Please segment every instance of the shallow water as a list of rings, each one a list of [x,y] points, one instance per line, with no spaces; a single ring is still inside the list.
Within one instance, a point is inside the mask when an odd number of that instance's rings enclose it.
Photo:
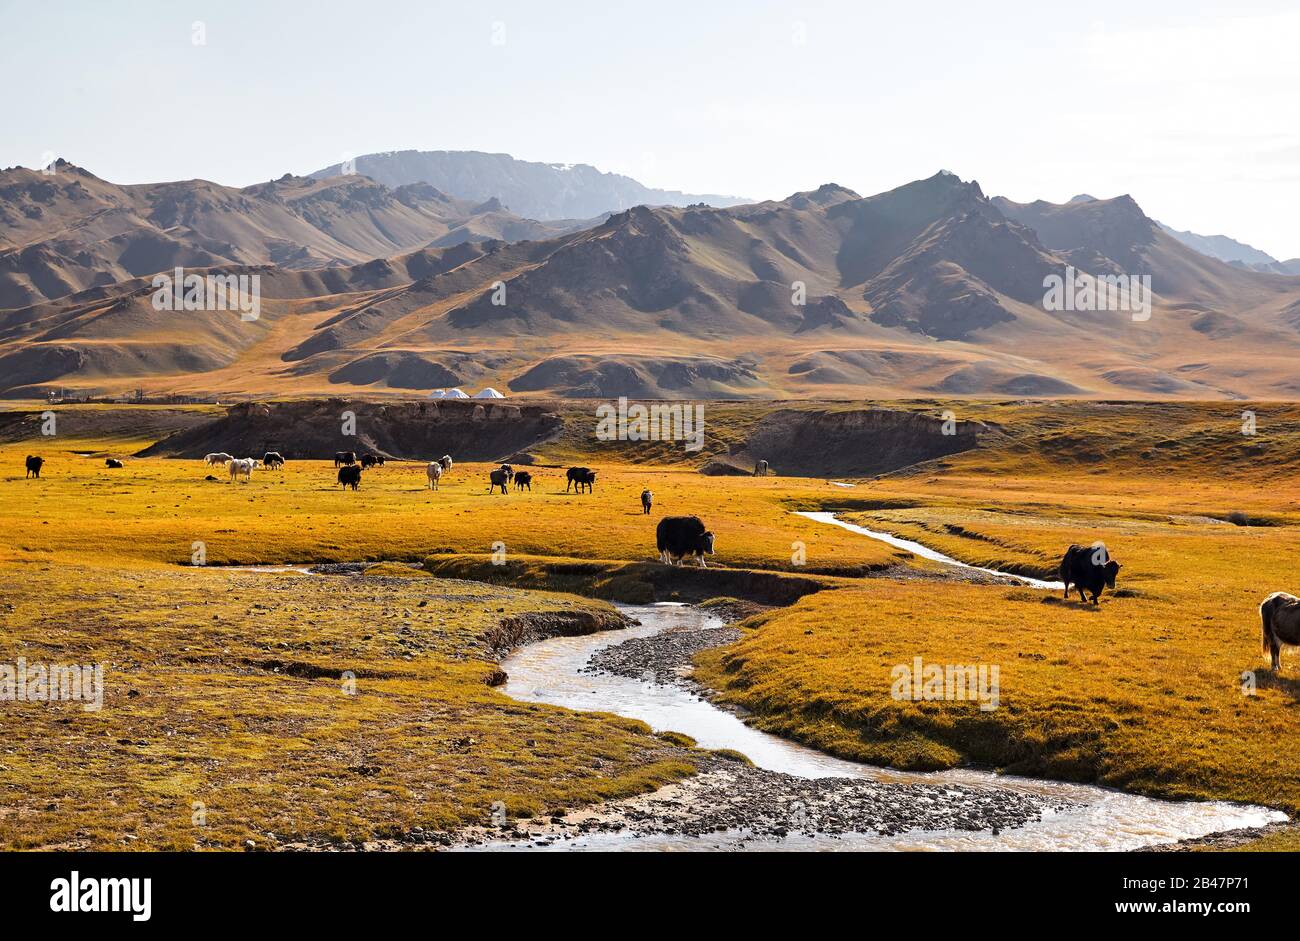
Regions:
[[[1012,579],[1035,588],[1064,590],[1064,583],[1057,581],[1047,581],[1001,571],[974,566],[961,562],[922,544],[886,533],[869,529],[840,519],[832,512],[796,511],[795,514],[817,522],[836,526],[910,552],[920,557],[965,569]]]
[[[1060,811],[1046,811],[1041,821],[1000,832],[918,831],[887,837],[872,834],[754,839],[740,830],[697,838],[672,834],[636,837],[628,834],[604,833],[553,842],[544,846],[499,844],[482,848],[677,850],[742,849],[819,850],[1126,850],[1286,819],[1280,812],[1219,802],[1163,802],[1098,787],[959,770],[925,774],[899,772],[842,760],[748,727],[735,716],[677,686],[661,686],[616,675],[580,673],[597,649],[676,628],[694,629],[720,627],[720,621],[697,609],[678,605],[622,606],[625,613],[642,621],[637,627],[582,637],[557,637],[521,648],[501,665],[510,677],[502,690],[517,700],[549,703],[581,710],[605,711],[643,720],[657,730],[685,732],[705,748],[729,748],[744,753],[759,767],[805,777],[854,777],[879,781],[1012,789],[1076,805]]]
[[[746,726],[740,719],[679,687],[663,686],[614,675],[581,673],[596,650],[667,630],[717,628],[723,622],[703,611],[683,605],[619,606],[642,623],[626,629],[579,637],[557,637],[522,648],[502,663],[509,678],[502,691],[519,700],[549,703],[586,711],[605,711],[643,720],[657,730],[683,731],[705,748],[730,748],[745,754],[759,767],[805,777],[851,777],[890,782],[1011,789],[1074,805],[1066,810],[1045,812],[1041,821],[1001,832],[915,831],[889,837],[866,833],[834,837],[793,834],[785,838],[755,837],[743,831],[728,831],[697,838],[673,834],[635,836],[624,833],[596,833],[541,845],[498,843],[479,849],[696,851],[729,850],[834,851],[845,850],[1125,850],[1287,819],[1278,811],[1220,802],[1171,802],[1148,799],[1103,788],[961,770],[924,774],[899,772],[839,759]],[[316,574],[304,565],[224,566],[226,571],[262,574]],[[899,539],[900,547],[937,561],[972,568],[915,543]],[[833,524],[887,541],[896,539],[832,519]],[[1021,576],[1008,576],[1038,588],[1060,587]],[[822,522],[824,514],[801,514]]]
[[[208,566],[209,569],[218,571],[263,574],[271,574],[290,573],[306,575],[313,575],[318,574],[306,566],[282,565],[227,565],[223,566]]]

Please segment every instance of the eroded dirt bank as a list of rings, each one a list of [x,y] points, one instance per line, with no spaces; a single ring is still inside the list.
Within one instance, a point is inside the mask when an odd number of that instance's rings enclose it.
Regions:
[[[442,400],[387,404],[336,399],[238,404],[220,417],[169,436],[138,453],[140,457],[200,458],[211,452],[258,455],[276,450],[289,459],[330,460],[337,451],[376,452],[395,459],[429,460],[451,452],[459,461],[497,460],[535,446],[562,431],[560,415],[541,405],[524,405],[488,400]]]
[[[468,579],[494,584],[559,591],[634,604],[668,601],[698,602],[709,599],[732,596],[770,605],[790,605],[802,597],[829,587],[828,580],[756,570],[715,567],[669,566],[656,562],[627,562],[547,559],[543,557],[515,558],[498,565],[480,556],[454,555],[428,557],[423,565],[429,573],[439,577]]]
[[[885,409],[835,409],[817,410],[783,409],[764,416],[755,424],[743,446],[735,453],[747,462],[765,458],[783,475],[810,476],[873,476],[979,447],[985,438],[996,437],[1000,434],[985,422],[944,418],[916,412]]]

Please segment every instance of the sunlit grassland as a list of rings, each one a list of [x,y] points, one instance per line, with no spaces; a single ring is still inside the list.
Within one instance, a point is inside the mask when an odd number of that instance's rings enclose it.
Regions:
[[[1027,774],[1103,783],[1163,797],[1228,798],[1295,810],[1300,804],[1295,786],[1300,765],[1300,653],[1284,652],[1282,672],[1274,676],[1260,652],[1259,602],[1273,590],[1300,591],[1300,573],[1295,564],[1296,483],[1262,471],[1255,480],[1187,475],[1088,475],[1062,472],[1053,478],[996,478],[963,474],[959,458],[950,473],[935,479],[897,478],[872,485],[880,509],[852,509],[844,518],[924,543],[967,563],[1053,578],[1065,546],[1103,541],[1122,566],[1116,593],[1106,592],[1098,608],[1035,589],[870,580],[858,588],[818,594],[771,616],[735,646],[699,656],[699,679],[755,713],[755,724],[846,756],[909,768],[940,768],[970,762]],[[1001,676],[1001,704],[994,712],[980,712],[976,702],[900,702],[890,698],[892,668],[918,657],[933,664],[998,664]],[[1273,524],[1240,526],[1221,521],[1236,510]]]
[[[156,459],[130,461],[123,470],[110,470],[98,459],[48,451],[41,480],[22,480],[23,447],[0,448],[0,484],[5,498],[0,508],[0,544],[11,557],[66,553],[93,558],[189,563],[194,541],[204,542],[209,564],[344,561],[392,559],[416,561],[441,552],[490,554],[494,543],[503,542],[508,553],[603,559],[657,559],[654,529],[660,515],[699,513],[717,535],[718,560],[728,565],[791,568],[796,542],[804,543],[812,565],[848,570],[892,564],[898,556],[891,548],[793,516],[786,511],[789,500],[815,507],[834,490],[825,481],[704,477],[690,470],[600,465],[594,494],[565,493],[564,468],[533,468],[532,491],[490,494],[487,489],[488,465],[458,464],[434,492],[428,489],[424,464],[390,462],[386,467],[365,471],[360,491],[340,490],[332,462],[292,461],[279,471],[255,470],[251,483],[230,483],[224,468],[209,469],[200,462]],[[639,494],[648,487],[655,494],[655,514],[642,515]]]
[[[110,471],[97,454],[106,442],[64,441],[40,449],[48,462],[40,481],[15,474],[30,446],[0,448],[0,606],[7,661],[105,664],[106,708],[91,714],[76,703],[3,704],[0,840],[14,847],[222,847],[289,842],[352,841],[483,822],[497,800],[515,817],[642,791],[692,771],[689,758],[636,722],[514,702],[485,683],[495,664],[482,635],[511,614],[596,604],[572,598],[420,576],[357,579],[222,571],[220,564],[420,559],[439,552],[488,553],[502,540],[510,558],[532,552],[551,557],[653,559],[655,518],[640,514],[639,492],[653,487],[658,506],[701,512],[734,550],[728,561],[790,567],[792,540],[840,545],[837,563],[879,567],[895,559],[892,549],[831,532],[787,514],[780,501],[792,489],[809,497],[827,489],[823,482],[736,481],[726,485],[690,472],[603,467],[595,495],[564,494],[562,470],[536,467],[533,492],[488,495],[485,466],[460,465],[429,492],[422,465],[396,463],[366,472],[360,492],[341,491],[329,462],[295,462],[237,485],[196,461],[140,460]],[[357,673],[358,696],[344,695],[338,673]],[[201,543],[206,566],[192,566],[196,543]],[[206,825],[192,825],[197,801]]]
[[[429,578],[417,573],[360,579],[171,568],[132,562],[121,568],[34,562],[0,566],[6,662],[103,664],[106,691],[102,711],[85,711],[80,703],[4,703],[0,772],[0,843],[10,847],[167,848],[311,845],[399,836],[418,826],[434,832],[487,821],[496,801],[514,818],[636,792],[689,774],[694,766],[638,722],[512,701],[485,683],[495,666],[483,635],[504,618],[523,613],[606,609],[599,602]],[[356,675],[351,695],[345,670]]]
[[[1259,436],[1242,436],[1237,404],[1113,409],[1102,403],[955,406],[994,429],[990,446],[843,489],[818,479],[702,477],[677,444],[585,450],[579,429],[540,453],[599,468],[594,495],[565,494],[563,467],[535,467],[532,493],[488,494],[486,465],[460,465],[430,492],[422,464],[397,462],[365,473],[360,492],[340,491],[330,462],[296,461],[238,484],[198,461],[150,459],[107,470],[102,453],[132,454],[147,438],[65,438],[0,446],[0,661],[104,662],[110,698],[100,714],[74,704],[0,704],[0,841],[12,846],[240,846],[244,840],[354,840],[483,820],[496,799],[515,813],[536,813],[644,789],[691,771],[689,756],[634,722],[514,702],[484,683],[494,664],[483,635],[508,615],[597,603],[409,573],[369,579],[230,573],[217,565],[424,559],[462,554],[486,561],[498,542],[511,560],[653,561],[655,524],[663,514],[698,513],[717,535],[716,565],[870,578],[825,580],[827,589],[764,617],[734,646],[700,656],[698,677],[753,713],[754,724],[849,757],[916,769],[972,763],[1177,797],[1213,797],[1300,808],[1300,652],[1287,651],[1277,677],[1260,654],[1257,603],[1272,590],[1300,591],[1294,539],[1300,519],[1300,424],[1295,407],[1259,407]],[[864,525],[918,540],[969,563],[1052,578],[1065,545],[1103,540],[1124,569],[1097,609],[1032,589],[892,578],[903,565],[932,576],[943,571],[883,544],[791,515],[793,509],[837,509]],[[918,657],[934,663],[998,663],[1000,708],[982,713],[974,703],[894,702],[889,669]],[[757,417],[749,405],[709,405],[717,447],[737,443]],[[23,480],[25,453],[48,459],[41,481]],[[359,695],[343,695],[337,671],[357,673]],[[207,827],[192,826],[193,802],[205,805]],[[639,494],[654,491],[655,513],[642,515]],[[1254,696],[1242,693],[1245,671],[1254,672]],[[199,542],[208,566],[189,565]],[[904,404],[929,413],[944,403]]]

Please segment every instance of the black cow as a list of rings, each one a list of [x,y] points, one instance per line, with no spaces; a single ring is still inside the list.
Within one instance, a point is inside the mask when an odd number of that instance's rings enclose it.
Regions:
[[[566,494],[573,486],[576,493],[582,493],[585,486],[587,492],[591,492],[597,472],[586,467],[571,467],[567,472]]]
[[[1283,645],[1300,645],[1300,600],[1293,595],[1283,592],[1276,592],[1267,597],[1260,607],[1263,651],[1266,656],[1270,656],[1272,669],[1276,672],[1280,670],[1280,654]]]
[[[26,464],[27,478],[34,477],[39,479],[41,470],[44,463],[43,457],[29,455],[26,458]]]
[[[267,468],[275,468],[282,467],[285,462],[285,458],[278,452],[272,451],[265,453],[262,462],[263,466]]]
[[[334,461],[336,467],[344,465],[352,464],[356,462],[356,457],[355,452],[351,451],[335,452]]]
[[[490,472],[489,492],[494,492],[499,486],[501,494],[508,494],[508,484],[510,480],[510,476],[506,469],[499,468]]]
[[[123,462],[117,459],[107,458],[105,462],[106,467],[116,469],[120,469],[124,467]]]
[[[641,502],[644,514],[650,514],[653,501],[653,494],[648,488],[641,493]]]
[[[514,484],[517,490],[528,489],[531,493],[531,486],[532,474],[526,471],[522,471],[515,474],[514,480]]]
[[[705,525],[697,516],[664,517],[657,526],[657,544],[661,561],[667,564],[680,564],[685,558],[695,557],[701,567],[707,567],[703,555],[714,553],[714,534],[706,530]]]
[[[362,474],[362,468],[355,463],[342,465],[339,469],[338,476],[338,481],[344,490],[349,486],[355,491],[358,489]]]
[[[360,463],[363,468],[369,468],[375,466],[384,466],[384,457],[372,453],[368,453],[362,456]]]
[[[1086,591],[1092,594],[1091,602],[1095,605],[1105,587],[1114,588],[1120,564],[1109,557],[1106,547],[1100,542],[1090,547],[1071,545],[1067,550],[1060,565],[1060,577],[1064,585],[1064,597],[1069,598],[1071,584],[1077,588],[1082,602],[1087,603]]]

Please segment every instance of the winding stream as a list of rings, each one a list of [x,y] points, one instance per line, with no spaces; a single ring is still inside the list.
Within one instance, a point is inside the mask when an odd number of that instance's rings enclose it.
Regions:
[[[636,836],[614,833],[591,834],[548,844],[548,850],[617,849],[666,850],[753,849],[828,850],[1126,850],[1286,819],[1284,814],[1263,808],[1216,802],[1172,802],[1155,800],[1099,787],[1008,776],[965,769],[926,774],[900,772],[842,760],[746,726],[740,719],[676,685],[659,685],[610,674],[581,672],[597,649],[675,629],[717,628],[722,623],[701,611],[684,605],[619,606],[642,623],[627,629],[579,637],[556,637],[521,648],[501,665],[510,677],[502,690],[517,700],[548,703],[586,711],[605,711],[645,721],[655,729],[684,732],[705,748],[729,748],[744,753],[759,767],[803,777],[845,777],[886,782],[1010,789],[1039,796],[1049,803],[1070,803],[1068,809],[1045,811],[1041,820],[994,835],[988,831],[913,831],[889,837],[868,833],[818,839],[800,835],[757,839],[741,831],[724,832],[705,839],[669,834]]]
[[[913,830],[890,836],[873,833],[852,833],[829,838],[793,833],[783,837],[760,836],[740,830],[721,831],[702,838],[670,833],[595,832],[548,841],[487,843],[483,850],[818,850],[1094,850],[1123,851],[1285,820],[1285,814],[1266,808],[1220,802],[1173,802],[1152,799],[1095,786],[1017,777],[964,769],[932,773],[902,772],[843,760],[757,730],[679,685],[666,685],[605,673],[583,672],[594,653],[606,647],[668,631],[717,629],[723,622],[699,609],[677,604],[619,607],[640,623],[628,628],[579,637],[557,637],[522,647],[502,662],[509,679],[501,690],[516,700],[551,704],[583,711],[602,711],[642,720],[658,731],[670,730],[688,734],[703,748],[731,749],[747,756],[757,767],[802,778],[844,778],[889,783],[1014,791],[1041,799],[1047,806],[1040,819],[1001,831]],[[967,565],[923,545],[836,519],[834,513],[804,512],[797,515],[878,540],[933,561],[1007,578],[1040,589],[1060,589],[1062,584]],[[306,571],[296,566],[260,566],[243,569],[262,573]]]
[[[886,533],[872,530],[840,519],[832,512],[795,511],[796,515],[821,523],[836,526],[912,553],[922,558],[969,570],[1014,580],[1031,587],[1048,590],[1063,590],[1064,584],[1058,581],[1046,581],[1016,574],[971,565],[961,562],[922,544]]]

